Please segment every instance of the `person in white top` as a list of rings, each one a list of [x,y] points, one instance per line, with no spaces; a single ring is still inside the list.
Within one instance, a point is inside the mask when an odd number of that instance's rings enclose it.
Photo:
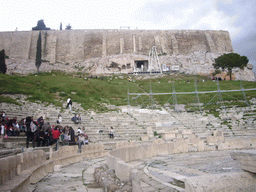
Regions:
[[[109,135],[111,139],[112,138],[113,140],[114,136],[114,131],[112,126],[110,129]]]
[[[70,107],[69,108],[70,112],[72,109],[72,102],[70,98],[68,98],[67,101],[67,107],[66,108]]]
[[[5,127],[3,122],[1,125],[1,135],[4,136],[5,131]]]

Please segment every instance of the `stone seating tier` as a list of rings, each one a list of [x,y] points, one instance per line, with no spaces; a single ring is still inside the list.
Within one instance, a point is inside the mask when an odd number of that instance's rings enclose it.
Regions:
[[[175,114],[173,111],[153,112],[149,110],[147,113],[141,113],[137,111],[132,111],[130,115],[126,113],[116,112],[109,112],[101,114],[89,113],[80,112],[82,120],[81,124],[74,124],[71,120],[75,111],[71,113],[67,111],[63,111],[63,122],[60,124],[63,126],[67,125],[72,126],[75,131],[77,131],[78,127],[85,127],[85,132],[91,141],[98,141],[102,139],[108,139],[108,134],[110,126],[114,127],[115,133],[116,135],[115,140],[122,138],[126,140],[132,140],[136,139],[140,140],[147,132],[147,128],[151,127],[152,131],[163,132],[191,129],[195,135],[204,140],[209,136],[217,129],[221,129],[225,137],[249,137],[256,132],[254,132],[254,125],[252,122],[250,125],[246,124],[243,126],[239,125],[235,126],[234,125],[230,131],[229,126],[221,124],[222,120],[211,115],[190,113],[183,112]],[[32,106],[20,107],[7,105],[1,106],[8,116],[22,118],[34,114],[36,118],[42,115],[45,117],[45,121],[49,121],[52,125],[56,125],[57,114],[60,114],[60,109],[53,106],[48,106],[34,109],[37,104],[33,104]],[[250,113],[256,113],[253,110],[249,111],[249,107],[248,109],[239,109],[242,111],[246,111]],[[103,135],[98,134],[98,130],[103,130]]]

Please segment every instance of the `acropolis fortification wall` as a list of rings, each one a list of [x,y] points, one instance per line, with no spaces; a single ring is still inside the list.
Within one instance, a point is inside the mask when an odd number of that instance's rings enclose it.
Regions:
[[[90,58],[98,57],[121,54],[134,54],[132,53],[147,55],[152,46],[156,46],[159,53],[167,53],[167,55],[187,55],[194,52],[204,52],[219,53],[232,52],[233,50],[229,33],[226,31],[200,30],[48,30],[46,31],[41,31],[42,35],[42,58],[53,63],[64,61],[83,61]],[[28,59],[35,59],[37,42],[39,31],[16,31],[12,32],[0,32],[0,49],[5,49],[6,55],[13,58]]]
[[[188,74],[209,75],[214,71],[213,65],[214,59],[223,54],[233,52],[231,39],[228,31],[204,30],[138,30],[108,29],[88,30],[51,30],[41,31],[42,37],[42,58],[43,62],[40,68],[41,71],[46,71],[59,70],[71,73],[76,72],[95,74],[120,73],[133,73],[148,72],[152,69],[156,71],[160,69],[150,63],[149,52],[153,46],[156,47],[157,53],[162,70],[170,71],[175,68],[180,72]],[[7,74],[17,73],[26,74],[36,72],[35,62],[37,42],[40,31],[14,31],[12,32],[0,32],[0,50],[5,49],[5,54],[11,58],[6,60],[7,66]],[[239,79],[249,81],[255,81],[256,77],[252,70],[252,65],[248,65],[244,70],[235,69],[232,79]],[[223,79],[228,77],[225,72],[222,76]]]

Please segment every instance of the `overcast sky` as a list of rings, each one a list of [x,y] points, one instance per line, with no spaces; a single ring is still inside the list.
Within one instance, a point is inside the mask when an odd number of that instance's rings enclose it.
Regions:
[[[70,23],[73,29],[120,29],[120,27],[129,27],[132,29],[187,29],[213,30],[227,30],[230,34],[233,46],[234,52],[247,56],[250,60],[249,63],[254,64],[254,72],[256,72],[256,53],[255,49],[256,41],[256,0],[7,0],[1,3],[0,19],[1,17],[0,31],[14,31],[17,27],[19,31],[30,30],[37,25],[38,20],[43,19],[47,27],[58,30],[62,21],[63,28]]]

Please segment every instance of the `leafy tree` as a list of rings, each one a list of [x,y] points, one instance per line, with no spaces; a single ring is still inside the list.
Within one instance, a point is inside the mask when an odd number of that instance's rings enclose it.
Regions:
[[[4,49],[0,51],[0,73],[1,73],[5,74],[7,70],[7,68],[5,62],[5,53]]]
[[[32,30],[50,30],[50,28],[47,28],[44,22],[45,21],[41,19],[41,21],[40,19],[37,23],[37,26],[32,28]]]
[[[35,64],[37,68],[37,73],[39,73],[39,68],[41,65],[42,60],[41,59],[41,48],[42,50],[41,45],[41,32],[39,32],[38,40],[37,41],[36,56],[36,63]]]
[[[239,54],[235,53],[227,53],[229,54],[224,54],[215,59],[215,64],[214,62],[213,66],[217,72],[220,69],[222,69],[223,72],[225,69],[228,70],[228,73],[230,77],[230,80],[232,80],[232,72],[233,68],[237,68],[244,69],[244,67],[246,67],[249,61],[247,57],[245,56],[240,56]]]
[[[68,24],[65,29],[67,30],[71,30],[71,28],[72,28],[70,24]]]

